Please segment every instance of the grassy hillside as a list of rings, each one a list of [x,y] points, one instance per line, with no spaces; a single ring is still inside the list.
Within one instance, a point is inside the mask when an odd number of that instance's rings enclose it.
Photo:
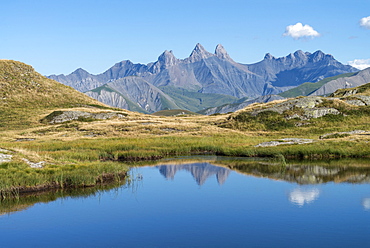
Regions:
[[[370,83],[356,88],[339,90],[331,96],[336,98],[314,97],[300,97],[289,100],[272,102],[264,104],[256,104],[249,106],[242,110],[232,114],[224,124],[224,127],[235,129],[253,131],[264,131],[269,132],[274,131],[283,132],[284,134],[299,135],[303,134],[312,135],[319,135],[332,132],[356,130],[368,130],[370,119],[370,108],[369,104],[370,98]],[[312,117],[316,114],[326,112],[323,116]],[[358,95],[367,96],[364,100]]]
[[[228,103],[232,103],[239,100],[235,97],[227,95],[215,94],[205,93],[201,93],[173,87],[165,86],[167,87],[159,87],[164,93],[168,95],[173,99],[174,99],[176,103],[180,108],[189,110],[195,112],[212,107],[223,105]]]
[[[69,87],[55,81],[47,78],[34,71],[33,67],[20,62],[8,60],[0,60],[0,130],[5,130],[29,127],[30,124],[35,125],[38,121],[36,116],[48,110],[59,108],[88,107],[107,108],[107,106]]]
[[[335,80],[339,78],[352,76],[356,74],[357,73],[344,73],[346,74],[341,74],[333,77],[329,77],[315,83],[308,82],[284,92],[280,93],[279,95],[286,98],[290,98],[300,96],[306,96],[315,91],[330,81]]]

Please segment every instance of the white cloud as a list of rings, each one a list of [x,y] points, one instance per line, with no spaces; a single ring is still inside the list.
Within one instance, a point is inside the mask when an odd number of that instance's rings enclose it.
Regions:
[[[366,68],[370,67],[370,59],[356,59],[352,61],[348,61],[348,64],[360,70],[366,69]]]
[[[286,30],[283,36],[289,36],[295,39],[306,38],[310,38],[319,37],[320,35],[320,33],[319,33],[310,26],[308,25],[303,25],[302,23],[298,23],[294,25],[290,25],[286,27]]]
[[[312,189],[308,189],[304,190],[299,188],[295,189],[289,194],[289,201],[301,207],[305,205],[306,204],[312,203],[314,201],[319,197],[320,193],[320,191],[319,190],[314,188]]]
[[[360,26],[366,28],[366,29],[370,29],[370,16],[366,17],[365,17],[360,20]]]

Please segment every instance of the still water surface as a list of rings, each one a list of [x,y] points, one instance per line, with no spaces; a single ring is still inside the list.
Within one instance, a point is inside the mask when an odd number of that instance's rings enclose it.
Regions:
[[[14,211],[15,207],[0,216],[0,247],[196,247],[370,247],[370,188],[364,179],[366,172],[346,174],[344,179],[338,179],[338,170],[325,171],[309,167],[311,178],[307,179],[307,172],[295,172],[297,177],[288,176],[286,170],[282,173],[265,169],[236,167],[232,170],[226,167],[218,167],[209,162],[198,162],[181,164],[165,164],[152,167],[140,167],[132,169],[133,182],[108,191],[102,191],[85,197],[61,197],[49,202],[18,206],[24,211]],[[337,177],[337,181],[346,181],[351,177],[362,183],[338,183],[330,182],[314,184],[311,181],[321,181],[320,177],[334,173]],[[312,174],[316,175],[313,180]]]

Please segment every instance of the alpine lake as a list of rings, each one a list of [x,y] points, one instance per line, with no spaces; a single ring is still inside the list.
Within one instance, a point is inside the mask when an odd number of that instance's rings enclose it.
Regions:
[[[27,195],[14,199],[3,199],[0,204],[0,227],[1,247],[175,247],[365,247],[370,247],[370,160],[289,161],[209,156],[196,156],[162,160],[148,164],[133,165],[126,180],[114,185],[104,185],[92,188],[61,190]]]

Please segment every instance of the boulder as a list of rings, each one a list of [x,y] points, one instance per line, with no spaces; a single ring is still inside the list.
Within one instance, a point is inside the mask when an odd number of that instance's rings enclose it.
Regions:
[[[126,113],[116,112],[108,112],[92,113],[81,111],[55,111],[50,114],[41,120],[41,122],[46,123],[53,124],[62,123],[75,120],[86,121],[103,120],[115,118],[123,118],[127,116],[127,114]]]

